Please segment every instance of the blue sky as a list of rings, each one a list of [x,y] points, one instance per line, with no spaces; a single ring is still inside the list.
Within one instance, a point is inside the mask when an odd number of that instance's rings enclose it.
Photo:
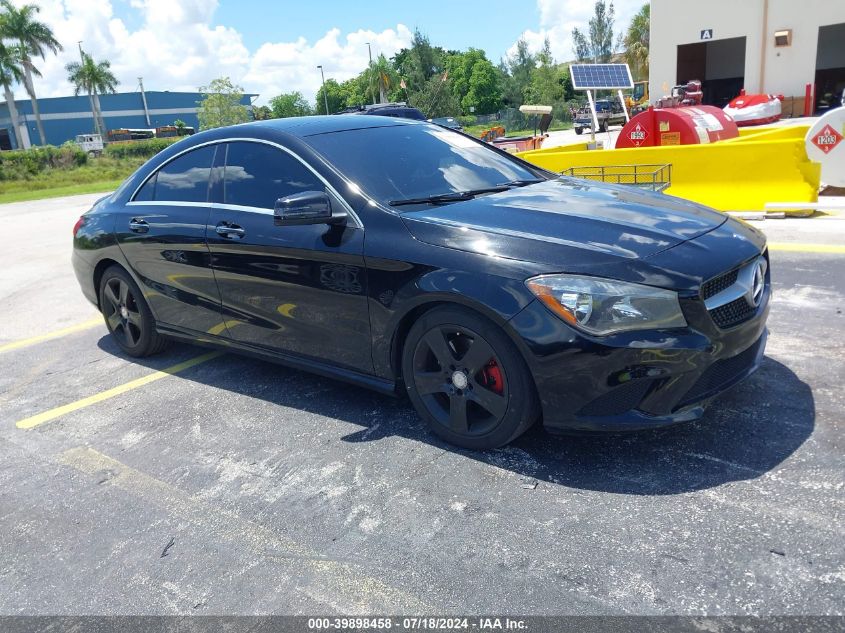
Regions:
[[[343,81],[360,73],[367,66],[367,41],[372,43],[374,56],[381,52],[389,57],[410,43],[414,28],[419,28],[435,44],[450,49],[482,48],[495,64],[524,36],[533,50],[538,50],[547,36],[555,56],[560,62],[572,58],[572,28],[586,28],[595,0],[488,0],[482,4],[450,1],[400,2],[384,0],[323,0],[319,2],[250,0],[12,0],[17,4],[36,1],[41,8],[41,18],[51,26],[66,50],[39,63],[42,76],[35,85],[39,96],[59,96],[71,93],[64,65],[78,58],[77,41],[82,40],[84,49],[98,60],[108,59],[123,91],[134,90],[141,75],[148,90],[194,91],[218,77],[227,76],[247,92],[260,94],[259,104],[282,92],[298,91],[312,101],[320,84],[318,65],[324,65],[326,77]],[[632,16],[646,0],[615,0],[618,30],[625,30]],[[16,88],[16,97],[24,98],[24,90]]]
[[[327,8],[315,10],[315,5],[307,2],[281,2],[270,4],[261,0],[221,0],[214,22],[233,27],[243,34],[246,45],[254,49],[265,42],[292,41],[303,35],[307,40],[316,40],[334,26],[346,32],[362,29],[379,32],[402,23],[412,30],[419,28],[434,44],[453,49],[482,48],[496,62],[527,28],[536,28],[539,23],[539,11],[536,3],[525,0],[487,0],[483,3],[471,2],[399,2],[387,0],[374,0],[338,2],[320,2],[318,6]]]

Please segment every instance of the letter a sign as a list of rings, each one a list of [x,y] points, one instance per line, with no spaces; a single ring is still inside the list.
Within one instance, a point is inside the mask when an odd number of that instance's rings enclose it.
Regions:
[[[703,40],[712,40],[713,38],[713,29],[705,29],[700,31],[700,39]]]

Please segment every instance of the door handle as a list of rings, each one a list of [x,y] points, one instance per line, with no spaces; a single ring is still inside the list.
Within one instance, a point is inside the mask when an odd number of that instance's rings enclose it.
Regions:
[[[147,233],[149,230],[149,224],[143,219],[134,218],[129,222],[129,227],[130,231],[138,233]]]
[[[242,238],[245,234],[245,229],[237,225],[225,222],[222,222],[216,226],[216,232],[220,235],[226,237],[235,237]]]

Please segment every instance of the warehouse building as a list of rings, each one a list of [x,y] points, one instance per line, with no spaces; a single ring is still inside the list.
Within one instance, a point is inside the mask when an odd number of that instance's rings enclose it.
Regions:
[[[198,105],[204,95],[196,92],[139,92],[100,95],[100,102],[106,130],[127,129],[150,129],[172,125],[177,120],[183,121],[188,127],[199,128],[197,115]],[[37,99],[48,144],[59,145],[80,135],[92,133],[95,129],[90,101],[87,95],[81,94],[77,96]],[[24,147],[39,144],[40,140],[30,99],[17,99],[16,104]],[[0,106],[0,149],[16,149],[16,141],[7,103],[3,102]],[[251,103],[258,96],[251,94],[243,96],[242,103],[251,109]]]
[[[781,94],[802,109],[806,83],[813,85],[813,110],[824,110],[840,97],[845,86],[845,0],[711,0],[698,4],[674,0],[651,0],[650,63],[649,89],[652,100],[666,94],[672,86],[696,79],[703,81],[704,103],[722,107],[744,87],[748,93]]]

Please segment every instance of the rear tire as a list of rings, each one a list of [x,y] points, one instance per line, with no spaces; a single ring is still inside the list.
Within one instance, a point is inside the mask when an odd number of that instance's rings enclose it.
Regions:
[[[137,284],[125,270],[118,266],[111,266],[102,275],[99,292],[100,307],[108,329],[114,340],[125,353],[134,357],[143,357],[159,353],[169,345],[170,340],[156,332],[155,320]]]
[[[577,128],[577,126],[574,130],[576,135],[580,135],[584,132],[583,128]]]
[[[403,350],[402,371],[409,398],[426,425],[432,432],[452,444],[474,450],[488,450],[506,445],[527,430],[539,416],[539,402],[530,372],[518,350],[501,328],[472,311],[457,306],[436,308],[420,317],[408,333]]]
[[[603,133],[607,132],[608,127],[607,120],[603,121],[599,124],[599,132]]]

